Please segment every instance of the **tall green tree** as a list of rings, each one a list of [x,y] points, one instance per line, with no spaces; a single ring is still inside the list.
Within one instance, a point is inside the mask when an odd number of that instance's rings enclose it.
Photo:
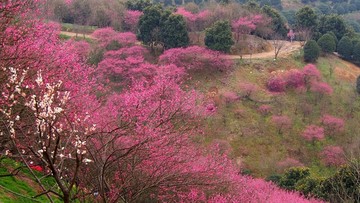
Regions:
[[[320,33],[323,34],[324,34],[331,31],[336,35],[337,39],[340,39],[348,32],[346,24],[344,20],[341,16],[333,14],[331,15],[322,16],[320,19],[318,28]]]
[[[133,10],[144,11],[146,7],[148,7],[152,5],[151,1],[149,0],[129,0],[125,3],[126,7],[130,10]]]
[[[205,40],[205,44],[209,49],[225,52],[229,52],[231,47],[234,43],[232,36],[231,27],[228,21],[217,21],[213,26],[207,29],[206,30]]]
[[[345,36],[339,41],[337,50],[340,55],[346,59],[351,59],[353,51],[353,44],[351,40],[348,36]]]
[[[360,60],[360,43],[356,43],[354,46],[353,51],[353,60],[359,62]]]
[[[320,48],[316,42],[317,41],[311,40],[310,40],[305,44],[304,49],[304,58],[305,62],[315,62],[318,58],[320,54]]]
[[[181,47],[185,47],[189,45],[189,38],[184,18],[180,15],[170,15],[167,20],[165,20],[161,29],[162,36],[162,40],[166,49],[170,48]]]
[[[307,6],[305,6],[296,12],[296,26],[300,29],[307,28],[305,29],[313,30],[317,27],[318,23],[318,17],[316,13],[311,7]]]
[[[317,42],[317,43],[321,49],[323,53],[327,54],[330,53],[334,52],[336,48],[336,43],[333,37],[329,34],[323,34],[325,35],[321,36]]]
[[[149,7],[148,7],[144,10],[144,14],[140,17],[139,22],[139,27],[138,25],[139,30],[138,35],[137,34],[138,39],[149,45],[149,44],[160,41],[160,23],[162,15],[162,7],[159,5],[154,5]]]
[[[285,19],[281,16],[279,12],[273,8],[267,5],[266,5],[262,7],[262,12],[264,13],[271,18],[272,22],[272,30],[283,37],[286,37],[287,31],[285,23]]]

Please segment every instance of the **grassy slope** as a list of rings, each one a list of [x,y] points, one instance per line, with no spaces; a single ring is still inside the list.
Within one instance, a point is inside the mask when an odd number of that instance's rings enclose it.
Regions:
[[[38,195],[40,191],[39,187],[31,176],[29,171],[26,169],[22,169],[20,173],[16,176],[0,177],[0,203],[14,203],[19,202],[23,203],[44,202],[44,203],[49,201],[45,196],[41,196],[36,198],[32,198],[32,196]],[[12,160],[4,159],[0,163],[0,175],[7,174],[13,169],[18,167],[20,165]],[[54,180],[50,178],[44,178],[43,181],[45,184],[54,185]],[[61,202],[60,200],[54,197],[53,200],[56,202]],[[34,171],[40,178],[41,174]]]
[[[300,55],[276,61],[270,60],[258,60],[248,64],[240,63],[230,75],[214,75],[205,78],[201,76],[194,77],[193,82],[197,81],[203,91],[214,99],[218,106],[218,113],[205,121],[206,133],[205,143],[220,142],[231,146],[232,155],[243,168],[251,171],[253,176],[262,177],[283,172],[284,168],[279,167],[277,163],[287,158],[293,158],[310,167],[313,173],[322,176],[332,173],[335,169],[324,166],[319,159],[319,153],[326,145],[338,145],[349,151],[359,146],[359,139],[355,136],[360,134],[357,126],[360,121],[360,98],[355,94],[354,87],[355,82],[353,77],[344,77],[343,73],[350,70],[347,63],[333,56],[319,59],[317,65],[323,76],[323,80],[329,83],[334,89],[334,95],[321,97],[313,93],[299,93],[291,90],[284,94],[273,96],[265,90],[266,80],[273,71],[279,71],[294,68],[302,68],[305,64],[301,62]],[[313,144],[306,141],[300,136],[306,125],[311,124],[320,124],[319,118],[325,113],[344,118],[346,122],[346,132],[331,136],[327,135],[327,140]],[[260,90],[251,96],[251,100],[242,100],[227,104],[222,97],[222,93],[231,91],[239,94],[241,90],[238,84],[243,82],[250,82],[258,85]],[[288,116],[292,119],[293,127],[280,133],[270,120],[271,116],[279,114]],[[272,115],[262,116],[257,109],[262,104],[270,104],[273,108]],[[307,110],[311,109],[310,114],[304,116],[302,112]],[[217,92],[214,97],[209,91]]]

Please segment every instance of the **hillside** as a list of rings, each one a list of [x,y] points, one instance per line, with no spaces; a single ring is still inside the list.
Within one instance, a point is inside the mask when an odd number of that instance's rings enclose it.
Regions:
[[[319,97],[315,94],[304,94],[291,90],[285,93],[275,95],[269,92],[266,87],[266,81],[272,74],[292,69],[301,69],[305,64],[301,62],[294,55],[287,58],[282,58],[277,61],[269,60],[256,60],[252,63],[242,63],[230,74],[226,76],[215,76],[197,79],[196,84],[204,84],[200,86],[211,95],[219,106],[218,112],[215,117],[206,121],[208,136],[205,141],[218,141],[232,152],[233,156],[244,169],[249,169],[253,175],[263,177],[282,172],[284,168],[278,164],[288,158],[292,158],[309,167],[318,174],[325,175],[331,173],[332,169],[325,166],[320,160],[319,153],[325,146],[336,144],[350,152],[357,149],[359,145],[359,140],[354,131],[359,120],[357,108],[359,101],[354,93],[354,84],[360,72],[359,68],[334,56],[323,58],[316,64],[325,79],[334,88],[334,93],[330,96],[323,96]],[[301,133],[306,125],[313,122],[317,123],[323,114],[329,114],[346,117],[346,127],[344,132],[328,137],[324,142],[320,142],[313,145],[303,140]],[[287,115],[292,121],[292,126],[279,133],[278,129],[275,124],[271,122],[271,115]],[[231,98],[230,94],[240,95],[245,94],[241,88],[245,84],[253,84],[255,87],[249,98]],[[264,116],[259,110],[260,105],[271,105],[271,113]]]
[[[0,7],[0,82],[0,202],[200,202],[217,203],[258,202],[277,203],[288,202],[305,203],[336,202],[356,202],[359,198],[360,141],[358,124],[360,120],[360,68],[353,64],[360,64],[360,37],[340,15],[320,15],[316,9],[307,6],[298,13],[297,26],[292,29],[281,14],[294,17],[294,10],[284,10],[280,0],[275,1],[263,0],[241,4],[236,1],[220,0],[203,1],[159,0],[160,5],[148,0],[71,0],[42,1],[6,0]],[[283,4],[295,8],[300,2]],[[322,4],[313,1],[314,7]]]

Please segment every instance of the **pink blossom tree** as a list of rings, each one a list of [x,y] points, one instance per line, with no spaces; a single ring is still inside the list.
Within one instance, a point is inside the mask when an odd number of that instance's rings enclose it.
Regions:
[[[313,82],[312,82],[310,90],[313,92],[315,92],[320,94],[320,96],[325,95],[331,95],[333,93],[333,89],[332,88],[328,83],[324,82],[319,82],[315,81]]]
[[[210,13],[208,10],[204,10],[197,13],[192,13],[186,10],[182,7],[179,7],[176,12],[176,14],[182,15],[185,18],[187,25],[189,31],[196,34],[197,42],[195,43],[200,43],[200,39],[201,33],[208,25],[207,21],[210,15]]]
[[[297,69],[292,69],[288,71],[287,71],[285,75],[286,81],[286,86],[289,88],[295,88],[295,89],[304,87],[305,85],[305,74],[301,71]]]
[[[324,129],[321,127],[314,125],[308,125],[304,131],[303,130],[302,136],[305,140],[314,142],[316,140],[323,140],[325,138]]]
[[[78,54],[72,51],[69,44],[60,42],[58,38],[59,26],[53,23],[47,23],[37,18],[36,1],[15,1],[3,1],[0,6],[1,15],[5,13],[5,18],[1,18],[0,47],[0,74],[3,79],[0,84],[2,91],[0,99],[1,140],[7,140],[6,147],[0,149],[7,151],[9,156],[18,160],[28,168],[41,189],[41,195],[46,195],[50,202],[53,202],[50,193],[59,197],[65,202],[69,202],[81,192],[83,188],[79,188],[78,192],[73,192],[74,185],[78,183],[77,177],[85,165],[87,159],[86,140],[86,134],[92,133],[94,129],[88,119],[89,113],[99,106],[95,96],[90,93],[99,88],[92,78],[93,72],[92,68],[83,65]],[[53,177],[59,189],[56,191],[44,184],[43,180],[33,173],[32,162],[44,168],[44,175]]]
[[[242,97],[246,98],[250,98],[252,94],[256,92],[257,90],[258,92],[258,86],[254,84],[250,83],[240,83],[239,86],[241,94]]]
[[[328,134],[332,134],[339,133],[344,131],[344,128],[345,124],[344,119],[336,117],[326,114],[322,116],[321,121],[322,123],[325,127],[325,129]]]
[[[290,118],[288,116],[282,115],[278,116],[274,115],[271,118],[272,123],[274,123],[277,127],[278,129],[278,133],[281,134],[283,133],[283,130],[288,129],[292,126],[292,122]]]
[[[239,98],[239,97],[235,92],[229,91],[227,91],[223,93],[222,96],[226,104],[228,105],[238,100]]]
[[[225,59],[220,52],[210,50],[202,47],[196,46],[193,46],[185,48],[175,48],[167,50],[159,57],[159,64],[173,64],[179,67],[183,67],[187,70],[197,70],[206,69],[224,71],[228,70],[232,67],[233,63],[229,60]]]
[[[275,75],[271,77],[270,77],[268,81],[267,82],[267,87],[269,91],[274,92],[284,92],[286,89],[286,82],[283,77],[282,75]]]
[[[320,156],[325,165],[330,166],[339,166],[346,163],[345,158],[345,154],[342,148],[338,146],[326,146],[320,154]]]
[[[140,17],[143,13],[143,12],[135,10],[126,10],[124,16],[124,23],[127,29],[132,32],[135,33],[136,33],[136,31]]]
[[[232,24],[232,28],[235,33],[236,44],[237,43],[238,43],[240,39],[240,36],[245,36],[243,35],[249,34],[256,29],[257,24],[261,23],[263,20],[263,16],[259,14],[258,15],[243,17],[238,18],[238,19],[233,21]]]
[[[264,104],[265,105],[262,105],[258,107],[258,111],[263,115],[267,115],[271,113],[272,109],[272,106]]]
[[[136,36],[134,33],[128,32],[121,33],[117,32],[110,27],[106,27],[108,28],[103,28],[95,30],[92,34],[93,37],[97,40],[98,44],[101,48],[105,48],[111,44],[112,43],[118,43],[120,47],[126,47],[130,46],[135,45],[136,40]]]

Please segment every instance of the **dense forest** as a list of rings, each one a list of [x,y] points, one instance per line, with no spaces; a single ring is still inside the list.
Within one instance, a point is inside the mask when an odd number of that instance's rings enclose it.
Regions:
[[[341,1],[313,0],[284,1],[266,0],[85,0],[4,0],[0,4],[0,119],[0,202],[224,202],[360,202],[360,131],[358,127],[360,120],[360,13],[360,0]]]

